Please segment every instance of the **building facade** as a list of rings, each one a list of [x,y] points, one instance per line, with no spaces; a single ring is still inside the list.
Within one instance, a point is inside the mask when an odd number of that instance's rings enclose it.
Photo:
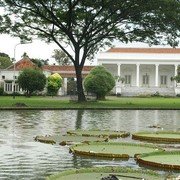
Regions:
[[[97,60],[99,65],[102,65],[108,69],[117,79],[115,88],[113,89],[113,93],[120,94],[123,96],[129,96],[148,95],[157,94],[173,96],[180,94],[179,87],[177,87],[177,83],[174,81],[172,81],[172,77],[176,76],[177,74],[178,65],[180,65],[180,49],[166,48],[112,48],[105,52],[100,53]]]
[[[3,87],[5,92],[8,94],[12,94],[14,92],[22,94],[23,92],[21,88],[19,86],[17,82],[18,77],[21,72],[24,68],[34,68],[37,66],[27,57],[24,58],[12,65],[6,69],[1,69],[0,72],[0,87]],[[49,65],[43,65],[42,68],[43,72],[45,75],[47,77],[52,74],[57,73],[63,78],[63,83],[58,93],[58,95],[66,95],[67,93],[67,88],[68,78],[75,78],[76,76],[74,66],[69,66]],[[94,67],[92,66],[84,66],[82,73],[84,77],[89,74],[90,70]]]

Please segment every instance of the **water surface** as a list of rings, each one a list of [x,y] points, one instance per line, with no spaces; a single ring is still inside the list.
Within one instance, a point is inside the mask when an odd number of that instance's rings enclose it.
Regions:
[[[76,156],[69,153],[69,150],[67,146],[52,145],[35,142],[33,138],[37,135],[57,135],[60,133],[66,133],[67,130],[80,128],[85,129],[99,129],[122,130],[133,132],[144,130],[155,130],[147,128],[149,126],[157,124],[166,130],[180,130],[180,111],[146,110],[90,110],[65,110],[59,111],[55,111],[0,111],[0,179],[45,179],[48,175],[67,169],[74,168],[111,165],[116,166],[128,166],[134,168],[140,168],[132,158],[127,161],[108,159],[105,160],[101,159],[94,159]],[[129,137],[123,141],[132,141]]]

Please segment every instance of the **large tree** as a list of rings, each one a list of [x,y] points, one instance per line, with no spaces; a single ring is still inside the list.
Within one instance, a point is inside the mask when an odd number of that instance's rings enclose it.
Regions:
[[[114,39],[118,39],[119,41],[128,43],[134,41],[146,42],[150,44],[157,44],[162,43],[177,46],[176,37],[179,37],[180,21],[180,4],[179,0],[94,0],[96,1],[88,0],[36,0],[32,1],[28,0],[0,0],[1,6],[5,7],[5,11],[12,19],[9,28],[12,34],[24,38],[38,37],[48,42],[54,41],[67,55],[73,63],[75,68],[77,81],[78,101],[85,101],[82,83],[82,71],[85,61],[89,58],[102,47],[106,45],[110,45]],[[68,45],[73,48],[74,56],[69,52],[64,45]]]

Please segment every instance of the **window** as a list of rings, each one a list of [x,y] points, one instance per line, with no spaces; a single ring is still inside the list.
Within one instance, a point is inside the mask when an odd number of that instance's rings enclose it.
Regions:
[[[5,79],[5,77],[6,76],[2,75],[2,79]]]
[[[160,75],[160,79],[161,85],[166,85],[167,83],[167,76],[162,75],[161,77]]]
[[[131,75],[125,75],[125,84],[131,84]]]
[[[146,73],[146,75],[143,75],[143,85],[149,85],[149,77]]]
[[[5,91],[8,92],[12,92],[13,88],[12,87],[12,83],[5,83]]]

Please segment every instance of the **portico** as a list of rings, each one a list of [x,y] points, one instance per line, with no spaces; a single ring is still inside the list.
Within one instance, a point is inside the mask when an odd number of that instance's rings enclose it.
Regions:
[[[174,77],[177,73],[178,66],[180,63],[180,49],[162,48],[157,49],[149,48],[113,48],[108,51],[100,54],[98,58],[98,63],[104,66],[115,76],[119,77],[121,78],[117,78],[116,86],[113,91],[114,93],[118,94],[125,94],[129,93],[129,95],[152,94],[157,92],[163,95],[170,95],[175,94],[174,90],[176,87],[176,83],[173,81],[171,81],[171,77]]]

